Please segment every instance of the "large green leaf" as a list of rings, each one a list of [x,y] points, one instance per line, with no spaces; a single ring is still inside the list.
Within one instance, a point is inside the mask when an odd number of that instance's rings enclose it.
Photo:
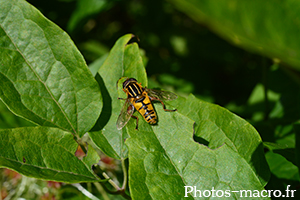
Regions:
[[[139,131],[134,130],[135,125],[132,120],[128,125],[130,138],[126,140],[129,150],[129,184],[133,199],[181,199],[185,194],[185,186],[190,186],[195,187],[203,192],[205,190],[228,190],[232,191],[247,190],[262,190],[264,185],[261,180],[260,176],[254,168],[253,165],[258,168],[266,166],[260,164],[259,161],[266,162],[262,157],[264,153],[260,147],[255,150],[259,152],[255,154],[252,149],[246,146],[254,142],[258,148],[260,140],[256,141],[238,140],[239,148],[233,148],[232,142],[225,140],[222,146],[214,150],[197,143],[193,139],[193,121],[186,117],[182,112],[186,107],[185,101],[181,98],[175,101],[178,103],[178,112],[165,112],[160,105],[155,106],[159,117],[158,125],[150,126],[145,122],[141,120],[139,124]],[[218,120],[213,122],[214,115],[207,115],[213,121],[201,119],[195,123],[201,123],[201,128],[203,132],[214,134],[219,132],[209,130],[219,123],[219,128],[229,135],[230,126],[238,131],[240,126],[251,126],[239,122],[244,120],[238,118],[232,120],[232,124],[226,123],[229,113]],[[243,136],[248,134],[251,135],[258,133],[250,129],[242,129],[236,133]],[[192,109],[195,104],[201,104],[195,97],[191,96],[187,99]],[[199,113],[205,111],[205,107],[202,105],[202,109],[194,108],[192,112]],[[252,163],[245,159],[245,155],[240,152],[241,150],[249,157],[254,156]],[[233,199],[242,199],[239,194],[231,193]],[[218,144],[215,140],[211,138],[210,144]],[[260,171],[269,174],[268,168]],[[215,109],[213,104],[207,111]],[[188,197],[194,197],[193,191]],[[221,141],[225,137],[219,135]],[[257,157],[258,154],[262,156]]]
[[[73,135],[56,128],[42,127],[29,127],[25,128],[21,128],[0,130],[0,167],[4,167],[12,169],[27,176],[48,180],[59,181],[70,183],[83,182],[89,182],[100,181],[94,174],[92,170],[92,165],[98,162],[99,158],[96,152],[91,148],[89,148],[88,155],[82,160],[80,160],[74,155],[78,145],[73,139]]]
[[[72,41],[67,34],[54,24],[45,18],[40,12],[23,0],[0,0],[0,68],[0,97],[10,110],[16,114],[40,125],[58,127],[64,130],[70,131],[76,135],[81,136],[95,124],[101,110],[102,105],[99,87],[94,79],[85,62],[82,56]]]
[[[262,185],[265,185],[269,179],[270,175],[268,166],[263,153],[263,146],[262,141],[257,131],[246,121],[225,109],[219,106],[199,100],[192,95],[191,95],[186,99],[182,98],[180,101],[170,102],[170,104],[179,109],[177,111],[195,121],[194,130],[195,137],[199,137],[200,141],[208,141],[203,143],[207,144],[210,149],[215,149],[225,144],[239,154],[241,158],[245,160],[252,169],[258,176]]]
[[[110,156],[120,159],[126,157],[126,151],[123,144],[126,136],[130,136],[126,141],[129,152],[129,185],[133,199],[181,199],[184,195],[184,186],[196,186],[198,190],[212,189],[225,190],[262,190],[269,176],[269,171],[264,156],[261,139],[256,131],[249,123],[219,106],[204,102],[191,95],[186,99],[181,97],[175,101],[165,102],[168,109],[178,108],[178,112],[165,112],[159,104],[153,104],[158,114],[158,124],[152,126],[146,123],[138,113],[133,114],[139,117],[139,131],[135,130],[136,120],[131,119],[121,132],[116,129],[116,121],[124,102],[116,99],[119,97],[126,97],[120,86],[116,89],[116,82],[121,76],[134,77],[145,86],[147,85],[146,75],[138,53],[138,47],[135,43],[127,44],[132,35],[125,35],[116,43],[107,59],[101,67],[99,73],[101,77],[99,82],[106,86],[104,94],[104,107],[109,109],[103,111],[101,115],[107,122],[98,127],[99,131],[91,132],[90,136],[100,149]],[[194,127],[197,141],[207,141],[209,147],[199,144],[193,140]],[[240,197],[236,194],[232,194],[236,200]]]
[[[195,20],[210,27],[215,32],[236,45],[272,58],[277,58],[300,70],[300,43],[299,34],[300,30],[299,19],[300,1],[288,0],[283,1],[277,0],[267,0],[263,1],[257,0],[246,1],[234,0],[221,0],[217,1],[205,0],[168,0],[175,4],[177,8],[185,13]]]
[[[128,34],[119,39],[116,43],[99,71],[98,79],[100,83],[103,96],[104,109],[100,116],[97,126],[94,131],[89,133],[90,136],[94,143],[104,152],[109,156],[119,159],[127,157],[127,151],[123,141],[127,137],[125,129],[121,130],[117,130],[116,123],[118,116],[125,101],[118,100],[118,97],[126,97],[124,92],[119,93],[116,87],[117,82],[121,77],[126,76],[136,78],[145,86],[147,85],[147,79],[141,56],[140,55],[138,45],[135,43],[127,44],[134,35]]]

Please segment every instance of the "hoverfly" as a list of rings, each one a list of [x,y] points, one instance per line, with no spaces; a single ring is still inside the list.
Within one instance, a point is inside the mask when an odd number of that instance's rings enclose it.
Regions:
[[[131,117],[136,119],[136,131],[138,128],[138,117],[134,116],[133,115],[135,109],[142,115],[146,122],[150,124],[157,124],[157,115],[154,109],[151,101],[158,100],[162,105],[164,110],[172,112],[176,111],[178,109],[172,110],[166,109],[164,104],[161,100],[173,100],[177,98],[175,94],[170,92],[150,89],[147,88],[138,83],[136,79],[132,78],[127,78],[123,83],[123,90],[127,95],[127,99],[117,98],[120,99],[125,100],[125,103],[118,118],[116,126],[118,130],[122,129],[128,122]]]

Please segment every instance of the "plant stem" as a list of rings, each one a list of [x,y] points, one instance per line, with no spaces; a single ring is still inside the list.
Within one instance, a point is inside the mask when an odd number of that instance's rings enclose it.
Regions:
[[[124,157],[123,159],[122,157],[121,161],[123,173],[124,174],[123,177],[124,177],[123,180],[122,188],[125,192],[126,189],[127,183],[127,175],[128,177],[126,166]]]
[[[105,190],[107,193],[112,194],[119,194],[123,196],[125,198],[131,200],[131,198],[130,196],[126,194],[127,178],[128,175],[125,162],[125,159],[121,159],[122,165],[122,169],[124,174],[124,178],[123,183],[121,188],[104,172],[102,171],[98,165],[95,165],[95,167],[94,171],[96,174],[100,174],[99,172],[101,172],[104,179],[110,183],[116,191],[112,191],[105,186],[104,182],[100,182],[101,186],[102,186],[101,188]],[[101,191],[100,188],[96,188],[100,191]],[[97,172],[98,170],[98,173]]]
[[[121,190],[119,186],[112,180],[111,179],[104,171],[102,174],[106,180],[107,178],[108,180],[108,182],[118,191],[120,191]]]
[[[102,187],[100,183],[96,182],[94,184],[95,186],[102,196],[104,200],[110,200],[110,199],[107,194],[103,187]]]
[[[126,194],[124,187],[123,189],[124,185],[124,183],[121,189],[112,179],[111,181],[110,177],[104,172],[101,174],[103,175],[105,179],[109,179],[108,182],[118,191],[114,192],[110,192],[113,194],[120,194],[125,198],[129,200],[131,200],[131,197],[130,196]],[[126,183],[127,181],[127,171],[126,173]],[[124,162],[123,158],[122,161]],[[124,169],[123,166],[122,168]]]
[[[87,197],[93,200],[101,200],[88,191],[78,183],[74,183],[76,184],[71,184],[75,187],[83,194]]]

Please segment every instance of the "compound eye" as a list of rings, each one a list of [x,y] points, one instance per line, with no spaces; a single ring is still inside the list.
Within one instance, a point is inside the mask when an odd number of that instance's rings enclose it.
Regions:
[[[133,82],[137,82],[138,81],[134,78],[130,78],[129,81]]]
[[[123,83],[123,89],[125,89],[127,85],[131,82],[137,82],[137,80],[133,78],[130,78],[126,79]]]

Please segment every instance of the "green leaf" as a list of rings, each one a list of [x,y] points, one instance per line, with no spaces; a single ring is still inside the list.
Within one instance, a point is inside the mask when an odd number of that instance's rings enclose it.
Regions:
[[[101,95],[97,84],[88,68],[82,56],[72,41],[67,34],[54,24],[45,18],[40,12],[23,0],[0,0],[0,8],[1,6],[0,19],[0,97],[12,112],[37,124],[47,126],[58,127],[81,137],[86,131],[90,130],[95,123],[99,115],[102,108]]]
[[[262,185],[265,185],[269,179],[270,175],[267,163],[264,156],[262,141],[258,133],[251,124],[250,124],[236,115],[230,112],[226,109],[216,105],[202,101],[191,95],[187,99],[181,98],[180,101],[174,101],[169,103],[174,107],[177,108],[180,113],[195,121],[194,132],[197,141],[198,138],[201,143],[208,145],[208,148],[215,149],[225,144],[240,155],[240,157],[246,161],[252,169],[258,176]]]
[[[175,101],[181,106],[177,106],[178,112],[165,112],[160,105],[155,105],[159,119],[157,126],[149,126],[144,120],[140,120],[139,127],[139,132],[134,130],[135,125],[132,120],[128,122],[128,127],[130,138],[126,140],[129,150],[129,185],[131,189],[131,194],[133,199],[160,199],[181,199],[185,194],[185,190],[184,186],[190,186],[195,187],[203,192],[205,190],[228,190],[232,191],[245,190],[263,190],[264,185],[252,164],[249,163],[237,149],[232,147],[232,143],[225,141],[222,146],[214,150],[197,143],[192,139],[193,135],[193,121],[180,112],[184,109],[185,103],[182,97]],[[209,127],[214,127],[213,124],[218,122],[222,124],[220,128],[229,128],[226,122],[226,113],[222,122],[222,118],[218,121],[200,120],[203,132],[210,132]],[[251,142],[239,140],[240,150],[249,157],[254,153],[251,148],[246,146]],[[233,122],[237,131],[240,126],[246,124],[237,124],[242,119],[237,118]],[[251,130],[242,129],[238,134],[244,135],[251,134]],[[198,100],[193,97],[187,101],[194,106]],[[206,111],[201,109],[191,107],[195,113]],[[238,194],[231,193],[234,199],[241,199]],[[259,154],[263,155],[262,148],[257,149]],[[265,160],[258,160],[255,166],[260,168],[259,161]],[[193,191],[188,197],[194,197]],[[212,143],[217,143],[212,138]],[[269,173],[265,168],[265,173]],[[217,117],[214,115],[209,117]],[[240,137],[236,136],[237,140]]]
[[[277,58],[299,70],[300,70],[300,43],[299,34],[300,30],[299,21],[299,14],[300,2],[292,0],[279,1],[267,0],[263,1],[257,0],[246,1],[230,0],[213,1],[209,0],[188,0],[184,1],[180,0],[168,0],[173,3],[174,3],[177,8],[188,15],[196,21],[206,25],[217,34],[234,44],[248,50],[273,58]]]
[[[89,68],[91,72],[93,75],[93,76],[97,76],[96,75],[98,72],[100,68],[108,56],[108,54],[106,54],[102,56],[89,65]]]
[[[270,151],[279,150],[286,149],[289,147],[286,145],[280,144],[268,142],[263,142],[264,146],[265,147],[269,149]]]
[[[118,100],[118,97],[126,97],[125,93],[123,92],[123,96],[116,88],[117,81],[124,76],[135,78],[145,86],[147,86],[147,79],[142,60],[137,43],[128,43],[132,38],[133,34],[127,34],[118,40],[110,52],[109,56],[99,70],[98,81],[101,87],[103,98],[103,106],[104,108],[96,125],[93,130],[89,134],[94,143],[105,153],[109,156],[118,159],[127,157],[127,150],[124,144],[124,141],[127,136],[125,129],[121,130],[117,130],[116,123],[118,116],[125,101]]]
[[[121,132],[116,129],[116,121],[124,102],[116,99],[119,97],[126,98],[126,94],[121,89],[122,81],[118,84],[118,91],[116,87],[116,81],[123,76],[136,78],[143,86],[147,86],[146,76],[138,50],[138,46],[134,43],[128,45],[131,35],[126,35],[119,39],[111,51],[109,56],[99,70],[101,78],[99,82],[106,86],[106,92],[102,92],[104,99],[104,108],[111,107],[100,114],[108,122],[98,127],[99,131],[89,133],[94,143],[108,155],[118,159],[126,157],[126,150],[123,143],[126,136],[130,136],[126,141],[129,152],[129,185],[133,199],[171,199],[181,199],[184,195],[184,186],[194,186],[202,190],[208,189],[229,190],[238,190],[242,189],[253,190],[262,190],[269,176],[269,171],[264,157],[261,138],[252,126],[244,120],[217,105],[210,104],[197,99],[191,95],[186,99],[181,97],[175,101],[165,102],[167,109],[177,108],[178,112],[165,112],[159,104],[153,103],[158,115],[158,125],[148,125],[138,112],[133,113],[139,117],[139,130],[135,131],[136,120],[131,119]],[[208,142],[209,147],[215,150],[199,144],[193,140],[193,125],[195,121],[195,137],[200,137]],[[236,194],[232,194],[235,198],[239,198]]]
[[[69,183],[84,182],[89,182],[100,181],[94,174],[92,170],[92,165],[98,162],[99,158],[96,152],[91,148],[89,148],[88,155],[82,160],[80,160],[74,155],[78,145],[73,139],[73,135],[56,128],[42,127],[29,127],[25,128],[18,128],[14,129],[0,130],[0,167],[4,167],[12,169],[22,174],[27,176],[41,179],[65,182]]]
[[[272,174],[274,174],[277,178],[289,180],[294,180],[298,181],[300,180],[299,176],[298,169],[295,165],[290,162],[285,158],[283,156],[276,153],[271,152],[267,152],[266,154],[266,158],[271,170]]]
[[[35,125],[26,120],[23,119],[17,116],[10,112],[6,106],[4,105],[2,101],[0,101],[0,127],[4,129],[5,128],[12,128],[30,126],[35,126]]]

